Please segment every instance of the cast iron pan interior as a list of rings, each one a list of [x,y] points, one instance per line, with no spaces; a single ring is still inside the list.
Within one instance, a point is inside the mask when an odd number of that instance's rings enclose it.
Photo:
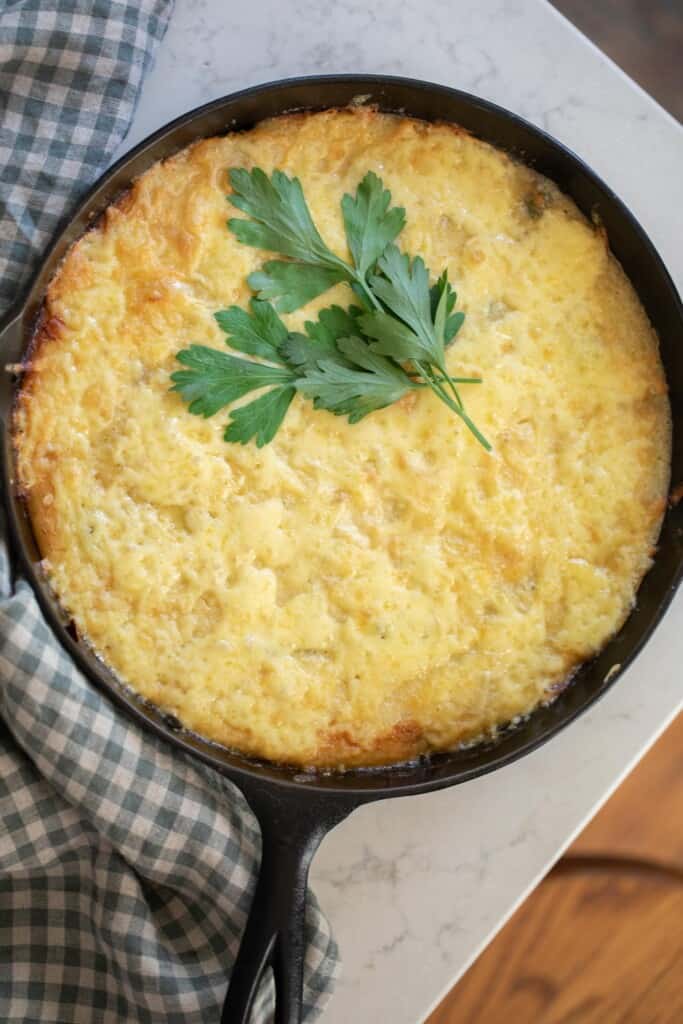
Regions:
[[[673,484],[683,479],[683,312],[675,288],[648,238],[621,202],[576,156],[541,131],[511,113],[469,94],[423,82],[379,76],[339,76],[292,80],[260,86],[217,100],[179,118],[141,143],[102,177],[54,241],[21,306],[8,318],[2,356],[6,363],[21,360],[47,284],[70,244],[90,226],[99,213],[143,171],[198,138],[248,128],[261,119],[294,109],[316,109],[347,104],[361,95],[384,109],[427,119],[455,121],[476,135],[513,153],[556,182],[588,216],[599,217],[607,232],[611,248],[626,270],[658,332],[671,395],[674,418]],[[258,763],[173,727],[177,724],[128,691],[65,628],[66,620],[39,573],[37,552],[23,506],[13,494],[9,439],[4,431],[6,491],[16,543],[27,574],[53,627],[70,653],[91,678],[146,725],[235,778],[256,775],[294,787],[354,791],[360,796],[387,796],[436,788],[489,771],[532,749],[572,719],[616,681],[617,671],[604,681],[613,665],[625,668],[648,637],[673,595],[683,564],[682,508],[668,509],[655,562],[639,590],[637,607],[622,629],[597,658],[580,668],[571,685],[547,708],[542,708],[496,743],[436,757],[411,767],[313,776],[275,765]],[[0,399],[3,422],[7,422],[11,392],[4,378]]]
[[[249,925],[241,956],[250,960],[235,983],[231,1008],[226,1005],[224,1021],[241,1020],[253,989],[253,976],[268,959],[275,963],[280,1021],[298,1020],[301,942],[291,927],[292,916],[302,916],[307,863],[322,834],[354,806],[367,800],[422,792],[465,781],[510,762],[548,739],[602,695],[640,650],[673,597],[683,566],[683,507],[672,504],[667,511],[654,564],[641,585],[635,609],[624,626],[595,659],[581,667],[571,683],[550,706],[543,707],[496,742],[385,769],[311,775],[285,767],[253,761],[179,729],[177,723],[127,690],[66,628],[68,623],[40,575],[39,558],[25,511],[14,490],[11,447],[7,430],[13,383],[4,373],[0,385],[0,415],[3,423],[4,491],[16,556],[58,638],[87,675],[136,720],[241,784],[260,818],[264,834],[263,875],[271,874],[273,886],[288,855],[292,895],[265,939],[259,926]],[[199,138],[248,128],[261,119],[296,109],[318,109],[345,105],[359,97],[384,109],[426,119],[454,121],[477,136],[511,152],[557,183],[588,217],[597,218],[607,231],[610,245],[634,285],[658,334],[670,391],[674,425],[672,484],[683,481],[683,311],[672,281],[647,236],[615,194],[570,151],[519,117],[479,98],[441,86],[399,78],[349,75],[299,79],[264,85],[214,101],[183,116],[149,137],[103,176],[55,239],[28,291],[0,327],[3,363],[19,362],[25,353],[47,283],[69,246],[142,171]],[[281,845],[281,830],[289,831],[293,817],[299,819],[301,836],[297,853]],[[265,851],[270,841],[279,849],[279,859]]]

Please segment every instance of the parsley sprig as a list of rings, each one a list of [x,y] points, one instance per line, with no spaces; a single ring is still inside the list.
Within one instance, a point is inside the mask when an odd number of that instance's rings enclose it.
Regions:
[[[391,195],[377,176],[368,171],[353,196],[344,195],[341,205],[350,262],[330,251],[314,224],[299,181],[277,170],[269,178],[260,168],[230,170],[233,193],[227,198],[248,218],[231,218],[227,225],[240,242],[287,258],[268,261],[247,279],[255,294],[248,311],[234,305],[214,315],[231,349],[256,358],[247,360],[206,346],[192,345],[176,354],[184,368],[172,374],[173,388],[189,403],[189,411],[207,418],[254,390],[264,392],[254,399],[231,410],[224,436],[227,441],[265,445],[275,436],[297,391],[311,400],[315,408],[346,416],[351,424],[398,400],[411,390],[429,388],[458,416],[487,451],[491,446],[466,412],[458,385],[482,383],[480,378],[453,377],[447,372],[445,350],[454,340],[464,320],[463,312],[454,312],[456,296],[445,271],[432,287],[424,260],[402,253],[394,242],[405,224],[405,209],[391,206]],[[362,305],[343,309],[337,305],[321,310],[317,320],[305,323],[304,332],[289,332],[278,314],[297,310],[341,281],[349,284]]]

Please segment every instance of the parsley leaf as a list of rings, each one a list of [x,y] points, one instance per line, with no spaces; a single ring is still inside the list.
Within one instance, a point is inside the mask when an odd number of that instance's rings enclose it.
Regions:
[[[233,306],[215,313],[214,317],[220,328],[226,333],[231,348],[247,354],[261,357],[274,362],[283,363],[278,349],[289,335],[286,327],[270,303],[251,298],[250,305],[250,313],[238,306]]]
[[[230,411],[230,421],[223,436],[226,441],[246,444],[253,438],[259,448],[271,442],[283,420],[295,394],[295,388],[291,386],[281,386],[272,389],[250,402]]]
[[[366,307],[372,308],[373,302],[365,277],[389,241],[395,238],[405,224],[405,211],[400,208],[389,208],[390,196],[377,176],[369,172],[358,187],[355,198],[347,194],[342,201],[342,210],[353,263],[346,262],[330,250],[315,227],[299,181],[276,169],[270,178],[260,169],[233,168],[229,173],[233,193],[227,197],[232,204],[248,215],[249,219],[231,218],[227,225],[241,243],[289,256],[289,261],[271,260],[247,279],[261,299],[274,300],[279,312],[293,312],[337,283],[348,282]]]
[[[442,329],[445,347],[453,342],[458,331],[464,322],[465,316],[463,312],[452,313],[457,297],[456,293],[448,280],[448,273],[444,270],[437,283],[430,288],[430,301],[432,317],[435,320],[440,301],[445,290],[446,295],[445,306],[445,320]]]
[[[320,360],[324,358],[337,361],[342,365],[350,365],[349,361],[342,355],[337,345],[339,339],[356,333],[358,329],[357,317],[360,311],[357,307],[350,307],[347,311],[337,305],[321,310],[317,321],[309,321],[305,323],[306,334],[294,333],[290,335],[282,347],[282,352],[290,365],[303,375],[309,369],[316,369]]]
[[[372,340],[372,347],[376,353],[390,356],[402,362],[410,360],[417,362],[428,360],[429,356],[421,340],[409,326],[383,309],[379,309],[360,317],[359,325],[364,335]]]
[[[295,382],[297,390],[312,399],[316,408],[325,409],[337,415],[346,415],[352,425],[370,413],[394,403],[410,390],[418,386],[399,365],[371,351],[366,341],[356,335],[337,341],[338,350],[354,365],[345,365],[338,360],[323,358],[319,360],[317,367],[308,367],[305,377]]]
[[[390,244],[377,264],[381,275],[371,276],[370,283],[373,293],[391,313],[411,329],[413,337],[412,345],[413,355],[400,354],[399,358],[425,359],[438,365],[443,362],[443,347],[435,333],[432,320],[428,270],[420,257],[415,257],[412,261],[408,255],[401,253],[397,246]],[[362,325],[368,334],[374,316],[388,316],[382,310],[363,319]],[[384,343],[380,339],[375,350],[391,355],[391,351],[385,351]]]
[[[325,266],[316,266],[301,262],[267,261],[261,270],[248,275],[248,285],[264,300],[274,300],[276,309],[284,313],[293,312],[348,277],[343,269]]]
[[[289,177],[281,171],[275,170],[270,179],[260,167],[250,171],[233,167],[228,174],[234,193],[228,197],[231,204],[249,215],[249,220],[232,218],[227,224],[240,241],[248,245],[280,253],[298,260],[335,266],[341,262],[327,247],[314,225],[298,179]]]
[[[348,246],[356,269],[364,277],[374,265],[389,243],[394,241],[405,225],[405,210],[400,207],[389,208],[391,193],[384,189],[382,181],[372,172],[368,172],[357,187],[355,198],[344,194],[341,204]]]
[[[200,345],[192,345],[176,354],[176,359],[189,369],[174,372],[171,376],[173,383],[172,391],[178,392],[189,405],[189,412],[209,418],[222,408],[250,392],[270,385],[291,383],[296,377],[291,370],[242,359],[212,348]]]
[[[293,312],[338,282],[349,278],[349,267],[328,248],[315,227],[298,178],[289,178],[283,171],[275,170],[270,179],[261,169],[255,168],[250,172],[242,168],[234,168],[228,173],[233,192],[228,198],[232,205],[249,215],[250,219],[230,218],[228,227],[242,243],[289,257],[296,262],[269,261],[261,271],[250,275],[249,282],[261,299],[277,299],[276,307],[283,312]]]
[[[408,391],[418,386],[397,363],[371,351],[367,341],[356,335],[360,308],[351,306],[347,311],[337,305],[320,310],[318,321],[306,322],[305,327],[306,334],[292,333],[282,347],[283,354],[300,376],[294,385],[299,392],[312,400],[316,408],[347,416],[350,423],[355,423],[369,413],[392,403]]]

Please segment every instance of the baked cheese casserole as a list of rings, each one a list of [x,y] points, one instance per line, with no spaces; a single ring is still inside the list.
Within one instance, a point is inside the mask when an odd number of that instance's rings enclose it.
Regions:
[[[203,140],[151,168],[70,251],[51,283],[15,409],[17,471],[50,583],[84,638],[122,681],[205,737],[245,753],[300,766],[343,766],[389,763],[482,737],[547,700],[580,663],[595,654],[625,621],[652,556],[664,509],[670,462],[670,414],[656,335],[605,238],[550,181],[460,129],[359,108],[277,117],[247,132]],[[241,245],[226,227],[229,168],[255,166],[299,176],[316,225],[333,251],[346,254],[340,202],[370,169],[380,176],[408,218],[398,243],[436,271],[446,267],[467,319],[447,357],[450,373],[484,380],[466,391],[468,412],[494,447],[488,454],[443,404],[421,390],[353,425],[296,397],[275,439],[265,447],[225,443],[226,413],[201,420],[169,388],[177,351],[191,342],[226,350],[214,311],[250,300],[246,277],[272,255]],[[284,321],[297,331],[324,306],[353,301],[348,285],[340,284]]]

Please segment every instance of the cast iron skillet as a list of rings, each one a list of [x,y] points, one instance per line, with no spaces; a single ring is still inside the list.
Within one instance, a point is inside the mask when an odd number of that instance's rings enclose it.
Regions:
[[[276,978],[278,1024],[298,1024],[301,1014],[304,938],[304,902],[309,863],[322,837],[356,807],[370,801],[425,792],[460,783],[506,765],[549,739],[600,697],[641,649],[670,603],[683,571],[683,507],[670,502],[653,566],[639,589],[637,605],[622,629],[595,659],[585,664],[553,704],[539,709],[518,727],[506,731],[497,742],[379,770],[310,775],[270,763],[259,763],[184,731],[172,716],[165,715],[124,688],[76,637],[40,573],[38,553],[24,507],[14,488],[13,460],[8,427],[14,385],[6,374],[0,374],[0,419],[2,424],[3,486],[14,555],[33,588],[44,613],[62,644],[86,675],[137,722],[226,775],[242,789],[260,822],[264,842],[260,876],[223,1012],[222,1024],[245,1024],[264,967],[271,962]],[[584,212],[605,226],[612,249],[633,283],[659,335],[674,413],[673,485],[683,481],[683,309],[671,279],[647,236],[615,194],[578,158],[543,132],[507,111],[471,95],[437,85],[394,77],[344,75],[288,80],[246,90],[208,104],[177,119],[142,142],[100,179],[52,244],[27,292],[0,326],[0,353],[4,364],[19,362],[26,351],[48,281],[71,243],[85,231],[101,211],[145,169],[198,138],[248,128],[261,119],[298,108],[315,109],[344,105],[362,95],[383,109],[428,119],[454,121],[478,136],[516,154],[558,184]]]

